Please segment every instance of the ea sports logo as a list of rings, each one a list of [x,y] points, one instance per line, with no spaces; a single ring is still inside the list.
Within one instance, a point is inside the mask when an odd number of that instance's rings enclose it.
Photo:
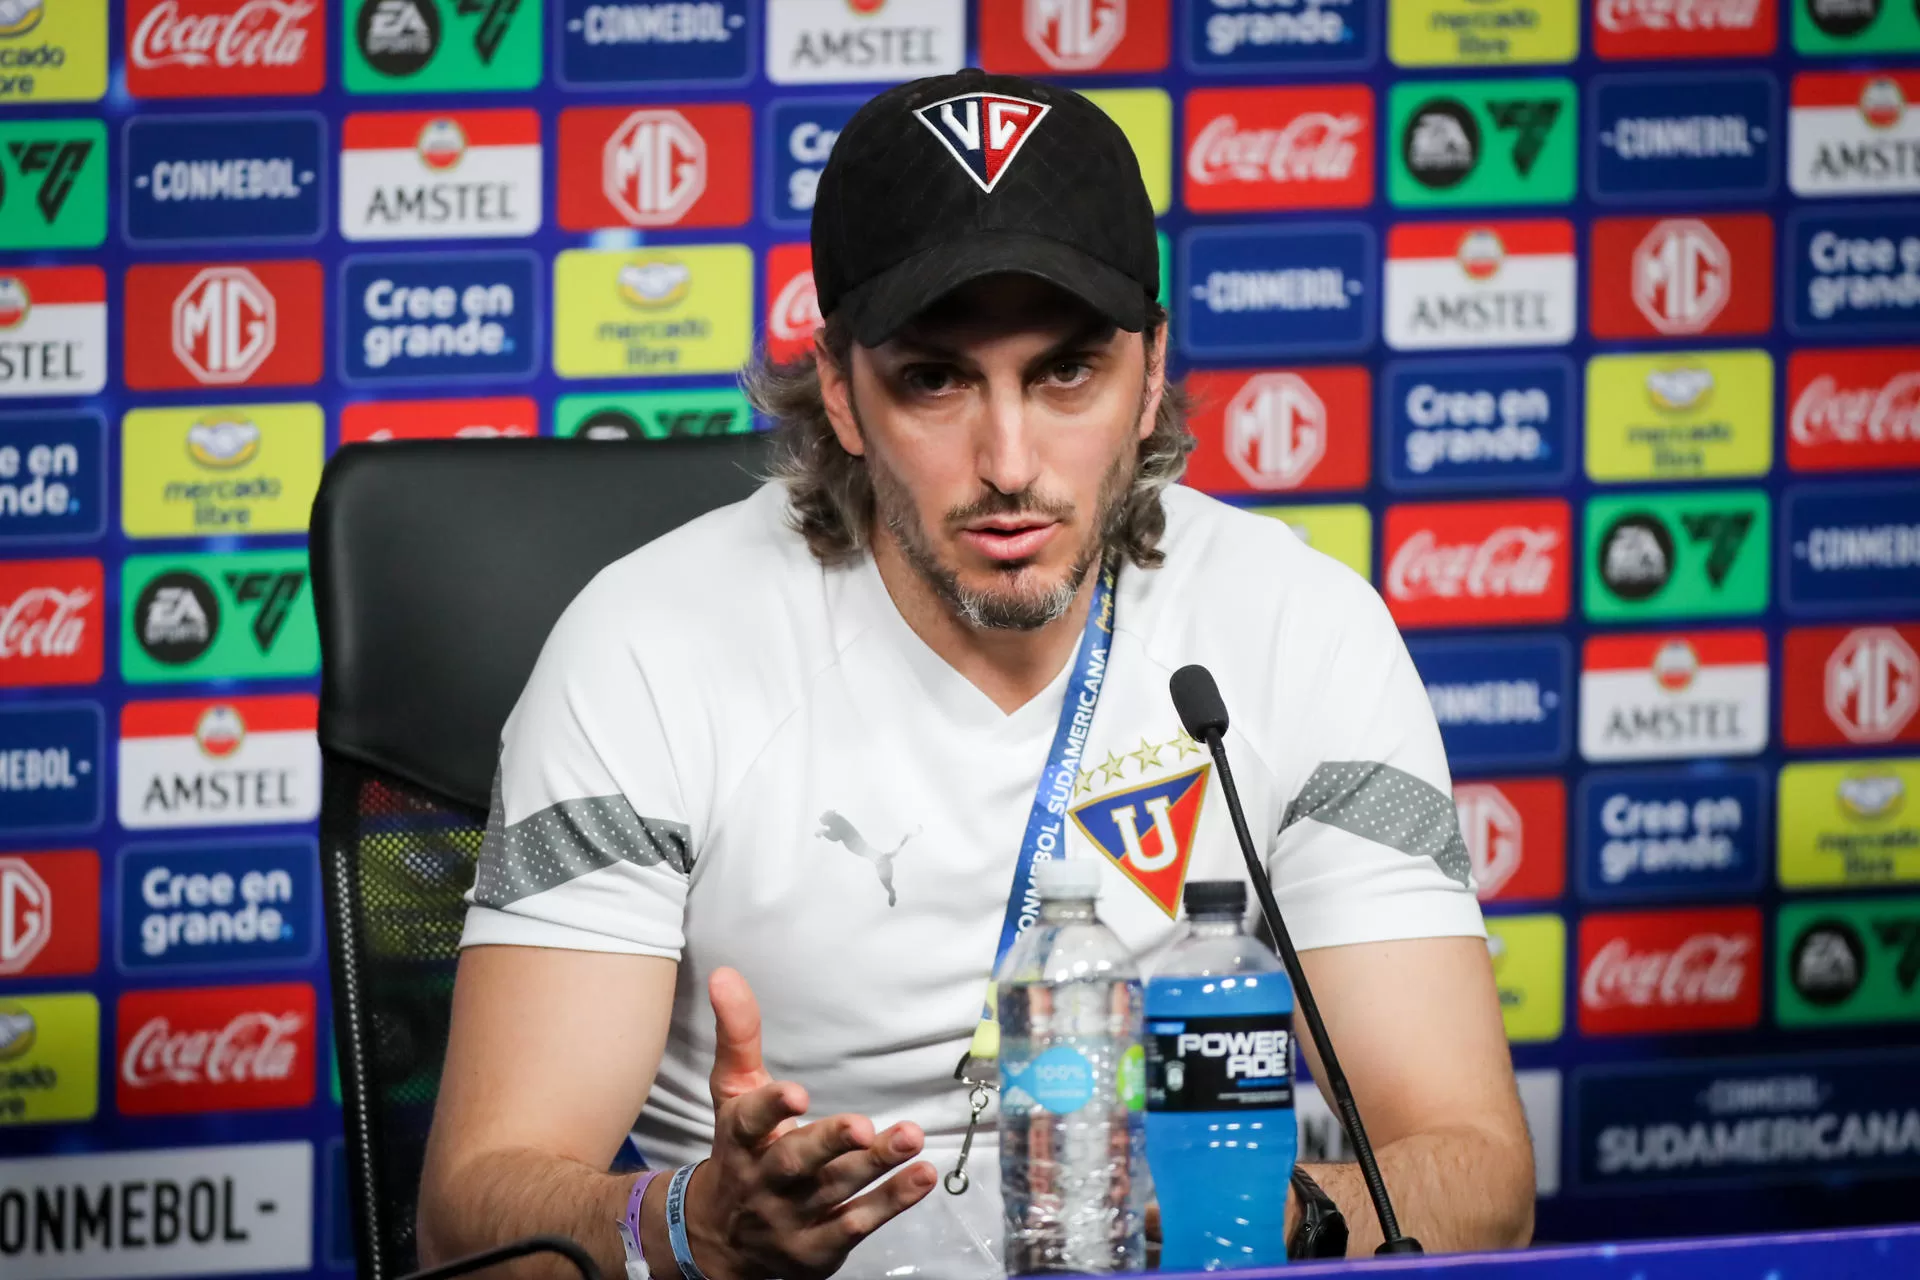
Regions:
[[[681,220],[706,189],[708,158],[704,138],[678,111],[651,109],[632,112],[606,142],[603,154],[603,190],[629,224],[645,227],[668,226]]]
[[[243,744],[246,733],[244,721],[236,708],[228,704],[215,704],[204,711],[195,725],[194,737],[201,751],[207,756],[218,759],[230,756]]]
[[[1060,71],[1083,71],[1098,68],[1124,38],[1126,22],[1126,0],[1023,0],[1024,33],[1028,43],[1047,65]]]
[[[445,172],[457,166],[463,157],[467,146],[466,138],[458,123],[451,118],[437,118],[428,122],[421,130],[416,146],[422,162],[428,169],[438,172]]]
[[[172,344],[175,355],[200,383],[215,385],[235,384],[247,380],[273,352],[276,324],[274,297],[251,271],[240,267],[215,267],[200,271],[174,301],[172,312]]]
[[[1457,260],[1468,278],[1475,281],[1486,281],[1498,274],[1505,255],[1504,245],[1498,233],[1490,228],[1477,228],[1463,236],[1456,253]]]
[[[1691,219],[1666,219],[1656,224],[1636,247],[1632,264],[1632,294],[1636,307],[1660,333],[1682,335],[1703,332],[1723,310],[1730,296],[1731,258],[1726,246],[1706,223]]]
[[[1519,813],[1497,786],[1485,784],[1463,784],[1455,787],[1454,794],[1460,828],[1470,856],[1473,877],[1478,895],[1483,898],[1495,896],[1522,866],[1524,846],[1524,825]]]
[[[31,297],[23,280],[13,276],[0,276],[0,330],[13,328],[25,320],[31,309]]]
[[[53,903],[51,889],[26,861],[17,857],[0,857],[0,976],[21,973],[39,954],[51,937],[53,922]]]
[[[1896,126],[1903,117],[1906,103],[1900,85],[1891,78],[1877,77],[1868,82],[1862,91],[1858,106],[1862,117],[1871,128],[1883,130]]]
[[[1292,373],[1260,374],[1248,380],[1229,405],[1225,417],[1225,449],[1229,463],[1254,487],[1269,490],[1288,490],[1302,483],[1326,452],[1327,418],[1324,404],[1306,380]]]
[[[1872,627],[1853,630],[1830,656],[1825,666],[1824,699],[1828,716],[1849,740],[1860,743],[1883,743],[1898,737],[1920,707],[1920,659],[1899,633],[1889,628]]]

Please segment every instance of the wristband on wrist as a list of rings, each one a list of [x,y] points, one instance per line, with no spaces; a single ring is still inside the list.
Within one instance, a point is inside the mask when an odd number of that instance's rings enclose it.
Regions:
[[[684,1280],[708,1280],[693,1258],[687,1231],[685,1212],[685,1199],[688,1185],[694,1172],[704,1160],[683,1166],[674,1172],[669,1186],[666,1210],[670,1241],[676,1263]]]
[[[650,1271],[641,1249],[641,1207],[645,1193],[653,1179],[660,1175],[658,1170],[648,1170],[641,1173],[631,1189],[624,1216],[616,1221],[625,1254],[625,1272],[627,1280],[651,1280]]]

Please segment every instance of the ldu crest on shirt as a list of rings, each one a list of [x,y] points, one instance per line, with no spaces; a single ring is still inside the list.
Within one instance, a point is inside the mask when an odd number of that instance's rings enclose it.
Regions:
[[[1181,773],[1141,781],[1081,803],[1068,811],[1082,833],[1170,917],[1176,917],[1210,772],[1210,764],[1203,763]],[[1142,750],[1124,755],[1111,752],[1106,765],[1097,765],[1080,776],[1081,787],[1089,789],[1096,777],[1111,781],[1124,775],[1126,761],[1137,761],[1142,773],[1156,770],[1163,752],[1183,757],[1187,750],[1199,751],[1184,734],[1171,743],[1157,748],[1142,742]]]

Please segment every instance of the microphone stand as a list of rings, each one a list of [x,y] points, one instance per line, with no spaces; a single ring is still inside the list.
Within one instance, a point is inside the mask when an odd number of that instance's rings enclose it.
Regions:
[[[568,1238],[555,1235],[536,1235],[404,1276],[400,1280],[449,1280],[518,1258],[539,1253],[554,1253],[566,1257],[586,1280],[603,1280],[602,1272],[582,1246]]]
[[[1187,666],[1171,677],[1173,699],[1187,732],[1205,742],[1216,765],[1232,824],[1265,920],[1292,983],[1302,1015],[1319,1050],[1326,1090],[1355,1148],[1357,1160],[1384,1236],[1377,1255],[1423,1254],[1419,1241],[1402,1233],[1358,1109],[1272,891],[1270,880],[1256,853],[1225,750],[1224,733],[1229,719],[1213,678],[1203,667]]]

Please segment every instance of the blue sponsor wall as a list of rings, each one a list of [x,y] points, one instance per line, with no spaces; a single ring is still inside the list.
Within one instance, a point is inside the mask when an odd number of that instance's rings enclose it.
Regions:
[[[1818,0],[1728,0],[1691,25],[1630,0],[716,0],[533,0],[490,8],[437,0],[320,0],[262,8],[236,0],[22,0],[0,32],[0,648],[0,1006],[0,1063],[50,1071],[42,1095],[0,1089],[0,1188],[53,1185],[56,1156],[205,1149],[208,1172],[262,1169],[294,1199],[250,1252],[152,1256],[176,1273],[344,1275],[351,1253],[311,825],[190,825],[130,832],[113,817],[123,775],[190,785],[229,756],[299,781],[312,665],[239,636],[260,606],[236,598],[224,623],[137,558],[299,550],[321,460],[351,438],[570,433],[563,395],[722,389],[732,371],[644,378],[599,350],[557,374],[557,335],[672,312],[690,367],[709,368],[693,338],[750,332],[788,342],[807,310],[790,262],[836,132],[881,82],[969,61],[1094,89],[1131,135],[1161,207],[1176,372],[1365,372],[1364,407],[1261,422],[1201,408],[1211,475],[1263,477],[1222,497],[1269,508],[1371,578],[1403,621],[1460,782],[1479,784],[1470,838],[1491,918],[1557,917],[1561,953],[1494,945],[1508,1011],[1563,1005],[1557,1024],[1512,1022],[1516,1066],[1559,1078],[1530,1115],[1545,1162],[1538,1233],[1558,1241],[1901,1220],[1920,1202],[1920,989],[1895,992],[1872,1024],[1779,1020],[1777,913],[1823,895],[1894,895],[1920,881],[1920,662],[1898,625],[1920,619],[1920,34],[1891,2],[1862,30]],[[219,1032],[305,988],[317,1001],[288,1075],[269,1080],[128,1082],[135,1033]],[[1729,535],[1715,494],[1763,490],[1773,532],[1726,545],[1758,604],[1728,616],[1647,536],[1582,557],[1588,499],[1635,494],[1676,544]],[[1715,755],[1699,741],[1624,768],[1583,762],[1576,727],[1598,697],[1657,726],[1662,699],[1728,700],[1768,725],[1758,754]],[[264,299],[258,275],[190,275],[175,301],[129,318],[127,273],[140,265],[317,263],[319,290]],[[1430,303],[1445,350],[1393,353],[1381,337],[1395,293]],[[675,249],[745,244],[753,276],[706,292]],[[1657,617],[1590,624],[1597,593],[1672,577]],[[1514,81],[1480,116],[1412,94],[1396,119],[1396,86]],[[1481,324],[1546,311],[1577,317],[1570,341],[1516,349]],[[251,514],[248,537],[208,536],[175,512],[196,489]],[[367,191],[388,191],[408,236],[343,238]],[[632,254],[612,291],[556,270],[565,249]],[[744,103],[752,132],[720,145],[675,111]],[[1444,220],[1459,246],[1390,264],[1392,232]],[[1570,505],[1573,537],[1547,536],[1508,512],[1541,497]],[[1571,223],[1576,297],[1565,297],[1555,250],[1518,222]],[[51,1252],[0,1236],[0,1272],[59,1275]],[[1280,430],[1297,433],[1286,462],[1254,466],[1243,452]],[[415,15],[434,35],[422,53],[376,43]],[[1319,111],[1317,86],[1363,90],[1370,112]],[[179,432],[177,446],[141,453],[132,412]],[[1764,671],[1715,641],[1736,630],[1763,637]],[[1761,931],[1720,937],[1726,906],[1758,906]],[[507,237],[479,215],[511,204],[538,227]],[[1721,218],[1759,212],[1772,232],[1762,251]],[[1818,991],[1869,980],[1842,969],[1788,974]],[[645,421],[726,422],[704,401]],[[531,108],[538,134],[480,113]],[[299,433],[298,406],[325,418],[317,447]],[[450,204],[416,198],[435,184],[466,185]],[[1648,636],[1642,654],[1592,644]]]

